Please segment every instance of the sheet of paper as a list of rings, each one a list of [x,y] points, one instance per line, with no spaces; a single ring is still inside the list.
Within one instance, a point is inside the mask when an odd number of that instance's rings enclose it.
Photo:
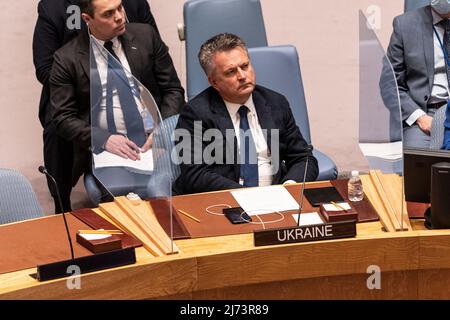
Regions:
[[[87,240],[89,241],[94,240],[100,240],[105,239],[111,237],[111,235],[105,234],[84,234],[80,233],[80,237],[81,236]]]
[[[104,151],[98,154],[93,154],[95,168],[114,167],[127,167],[135,169],[144,173],[151,173],[153,170],[153,157],[151,149],[144,153],[140,153],[140,160],[134,161],[130,159],[125,159],[108,151]]]
[[[299,205],[296,201],[286,189],[284,186],[270,186],[268,187],[263,187],[232,191],[231,193],[240,206],[251,216],[291,210],[299,210]]]
[[[403,146],[401,141],[397,142],[387,143],[359,143],[359,146],[365,157],[369,156],[381,158],[389,160],[394,160],[402,158],[403,152]]]
[[[319,214],[320,213],[314,212],[310,212],[312,213],[302,213],[301,215],[300,222],[300,226],[317,225],[324,224],[324,223]],[[298,220],[299,214],[294,214],[292,215],[297,224],[298,224]]]
[[[351,208],[351,207],[348,203],[344,202],[342,203],[337,203],[338,207],[332,204],[324,204],[324,209],[327,211],[342,211],[342,209],[346,210],[350,210]],[[339,208],[340,207],[342,208]]]

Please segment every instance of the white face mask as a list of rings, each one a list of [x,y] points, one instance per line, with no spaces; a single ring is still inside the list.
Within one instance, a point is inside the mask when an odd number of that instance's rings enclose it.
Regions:
[[[431,3],[432,8],[437,12],[442,15],[446,15],[450,13],[450,0],[432,0]]]

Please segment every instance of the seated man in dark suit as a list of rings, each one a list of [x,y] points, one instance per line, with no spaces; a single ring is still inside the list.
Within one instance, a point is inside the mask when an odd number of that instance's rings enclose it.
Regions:
[[[57,135],[52,119],[50,103],[50,94],[49,83],[50,71],[52,66],[54,53],[65,44],[77,36],[79,32],[86,32],[87,26],[81,18],[81,14],[69,16],[68,10],[72,6],[78,5],[80,0],[41,0],[38,5],[38,17],[34,31],[33,42],[33,58],[37,79],[43,84],[39,107],[39,119],[43,128],[44,162],[47,169],[57,182],[60,190],[63,209],[60,207],[57,198],[57,194],[53,184],[49,181],[48,186],[55,203],[55,213],[71,211],[70,196],[72,186],[73,144]],[[128,21],[136,23],[148,23],[158,32],[156,23],[149,6],[147,0],[123,0],[122,4]],[[68,21],[74,22],[74,29],[69,28]]]
[[[74,159],[72,172],[73,186],[83,173],[91,169],[91,149],[95,152],[100,148],[121,157],[136,160],[140,158],[140,152],[147,147],[151,137],[142,137],[142,132],[128,126],[126,113],[132,112],[133,116],[139,111],[142,115],[141,106],[135,96],[136,85],[127,70],[132,70],[134,76],[153,96],[163,118],[179,113],[184,103],[184,94],[167,48],[154,28],[146,24],[125,24],[125,14],[120,0],[81,0],[80,4],[83,18],[88,26],[91,38],[86,30],[56,52],[50,78],[50,97],[53,110],[53,120],[58,134],[74,144]],[[96,119],[94,126],[96,132],[91,134],[91,99],[99,102],[92,105],[101,110],[105,119]],[[128,82],[128,86],[111,88],[110,76],[123,74],[121,84]],[[95,60],[97,67],[92,69],[96,72],[95,79],[89,79],[92,75],[90,65]],[[92,80],[100,88],[96,92],[90,92]],[[109,58],[106,64],[102,53],[109,51]],[[143,120],[139,123],[135,117],[136,126],[144,128]],[[90,39],[93,43],[92,56],[90,61]],[[131,139],[131,130],[135,135],[139,140]],[[110,119],[114,125],[114,130],[110,126]],[[128,92],[123,91],[123,87],[128,88]],[[114,61],[113,68],[109,61]],[[111,119],[107,114],[111,111]],[[91,139],[95,143],[91,147]],[[95,94],[100,94],[97,100]],[[96,125],[102,123],[108,126]]]
[[[175,135],[181,138],[177,144],[177,150],[181,163],[181,174],[174,184],[174,192],[180,194],[204,192],[245,187],[249,187],[303,181],[307,162],[306,181],[314,180],[318,174],[318,164],[295,122],[287,98],[266,88],[256,85],[254,71],[244,42],[238,37],[232,34],[221,34],[212,38],[202,45],[199,54],[199,59],[211,85],[186,105],[180,116]]]

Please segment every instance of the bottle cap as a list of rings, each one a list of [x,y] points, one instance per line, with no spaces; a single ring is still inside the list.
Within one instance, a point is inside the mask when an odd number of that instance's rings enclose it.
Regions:
[[[355,177],[359,176],[359,171],[355,170],[354,169],[351,173],[352,178],[353,177]]]

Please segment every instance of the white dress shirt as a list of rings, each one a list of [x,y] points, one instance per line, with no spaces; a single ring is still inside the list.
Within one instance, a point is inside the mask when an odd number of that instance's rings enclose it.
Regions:
[[[92,36],[96,42],[93,45],[93,50],[102,87],[102,99],[99,114],[99,127],[108,131],[108,126],[106,116],[106,105],[107,83],[108,59],[108,52],[104,46],[105,41],[99,40]],[[124,69],[131,87],[132,86],[139,81],[133,81],[133,76],[123,48],[119,39],[116,37],[111,40],[113,44],[113,50],[119,59]],[[113,100],[112,98],[114,119],[117,132],[126,135],[127,133],[125,123],[118,95],[116,89],[113,89]],[[134,96],[136,103],[143,118],[144,118],[150,115],[142,103],[140,99]],[[145,89],[139,83],[139,92]]]
[[[434,45],[434,77],[431,95],[428,104],[433,104],[448,100],[449,96],[448,82],[446,66],[445,57],[438,38],[433,29]],[[443,44],[445,30],[439,23],[444,19],[431,9],[433,18],[433,24]],[[417,119],[426,114],[422,109],[415,110],[405,122],[411,127],[417,120]]]
[[[236,104],[224,100],[226,106],[232,121],[237,138],[238,148],[240,151],[240,116],[238,112],[239,108],[244,105],[249,109],[248,114],[248,119],[249,125],[255,144],[258,157],[258,168],[259,186],[268,186],[272,184],[272,166],[267,143],[266,138],[265,138],[260,124],[258,118],[252,97],[252,96],[243,104]]]

